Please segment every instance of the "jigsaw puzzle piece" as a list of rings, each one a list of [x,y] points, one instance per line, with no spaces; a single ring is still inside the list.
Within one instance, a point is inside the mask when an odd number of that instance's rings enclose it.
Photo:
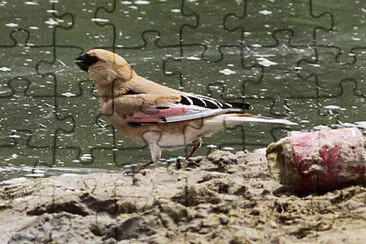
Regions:
[[[73,2],[73,4],[67,3],[60,1],[55,2],[54,9],[58,16],[67,16],[71,17],[69,25],[63,28],[56,28],[54,35],[54,45],[60,47],[60,46],[71,47],[82,47],[85,51],[97,47],[114,47],[116,39],[115,32],[115,28],[113,24],[109,23],[109,21],[98,16],[99,12],[104,11],[112,11],[115,7],[116,1],[110,0],[102,0],[100,1],[92,0],[87,2],[77,1]]]
[[[364,105],[366,98],[366,93],[359,89],[360,85],[357,80],[350,79],[346,79],[339,82],[340,90],[339,94],[330,98],[325,98],[321,100],[321,104],[320,113],[323,114],[332,119],[336,122],[345,123],[353,123],[357,121],[366,121],[366,110]]]
[[[78,89],[77,82],[72,82],[80,71],[74,63],[74,58],[80,54],[81,48],[47,47],[27,46],[26,44],[29,37],[29,33],[24,31],[15,31],[10,35],[14,41],[13,45],[0,47],[1,52],[0,57],[2,58],[0,62],[1,71],[0,76],[1,80],[0,85],[3,90],[2,97],[7,93],[11,93],[6,81],[19,77],[27,79],[30,83],[26,90],[25,96],[45,97],[68,96],[76,95],[81,92]],[[58,83],[55,75],[62,77]]]
[[[285,127],[285,126],[276,125],[270,126],[262,124],[250,124],[243,126],[243,127],[245,134],[245,140],[243,144],[247,150],[251,151],[262,148],[266,148],[269,144],[276,141],[281,138],[285,137],[288,133],[290,129]]]
[[[53,55],[53,49],[49,47],[31,47],[27,45],[30,35],[29,31],[18,30],[20,31],[13,31],[10,35],[11,44],[9,45],[0,46],[0,55],[1,59],[0,64],[0,85],[2,89],[7,90],[11,89],[7,86],[7,81],[20,77],[25,78],[30,81],[25,94],[29,96],[53,96],[54,85],[53,80],[48,77],[42,77],[37,71],[37,63]]]
[[[358,89],[358,82],[355,80],[343,80],[339,82],[340,90],[338,94],[333,94],[332,96],[328,96],[309,98],[296,98],[288,100],[288,105],[298,114],[302,116],[297,119],[303,128],[310,128],[315,126],[336,124],[343,123],[352,123],[365,120],[364,112],[365,94]]]
[[[54,28],[68,28],[73,17],[69,15],[58,15],[55,9],[55,5],[56,1],[50,1],[50,3],[41,3],[29,1],[22,2],[18,1],[9,2],[3,1],[0,5],[0,17],[1,15],[0,26],[4,26],[4,33],[2,30],[2,35],[6,36],[8,33],[12,33],[13,31],[26,30],[29,35],[27,42],[28,46],[51,46],[53,42],[53,38]],[[0,39],[0,46],[12,44],[12,42],[5,39]]]
[[[292,32],[284,31],[278,31],[273,34],[277,44],[272,46],[252,47],[248,47],[244,49],[245,63],[252,65],[259,65],[263,67],[263,78],[258,82],[245,82],[245,95],[251,97],[256,96],[262,98],[269,99],[282,100],[300,96],[316,96],[316,84],[311,82],[306,82],[298,77],[298,72],[299,68],[296,64],[302,59],[314,57],[315,51],[312,47],[304,46],[294,46],[290,44]]]
[[[166,46],[179,46],[181,42],[181,30],[183,26],[195,24],[197,16],[193,15],[187,14],[182,10],[183,2],[184,0],[180,1],[115,1],[113,7],[105,8],[99,8],[96,12],[95,18],[105,21],[105,25],[112,25],[115,31],[115,45],[113,47],[123,48],[124,47],[140,47],[144,45],[144,40],[141,38],[143,33],[147,31],[155,31],[159,33],[160,38],[159,45]],[[129,24],[128,28],[125,27]]]
[[[238,30],[227,30],[224,21],[225,16],[229,13],[236,13],[240,12],[241,7],[234,1],[227,2],[223,1],[184,1],[183,10],[185,14],[193,15],[197,16],[197,22],[194,26],[188,25],[183,26],[182,30],[183,40],[182,44],[187,46],[194,45],[200,45],[205,47],[204,51],[201,58],[204,60],[213,61],[220,61],[223,55],[219,47],[228,45],[241,46],[240,42],[242,38],[242,33]]]
[[[366,64],[366,47],[356,47],[351,51],[353,54],[355,58],[354,61],[355,70],[357,70],[357,73],[361,74],[365,74]],[[360,85],[359,89],[363,89],[365,80],[361,78],[362,79],[359,79]]]
[[[105,158],[108,157],[109,161],[107,162],[107,166],[103,166],[103,168],[112,167],[110,168],[121,167],[128,167],[140,165],[149,162],[151,158],[151,154],[149,149],[145,146],[140,146],[140,147],[119,133],[121,132],[116,131],[116,138],[121,138],[123,139],[118,139],[118,143],[123,142],[123,145],[119,144],[118,148],[113,149],[113,152],[109,149],[98,148],[94,148],[92,152],[95,159],[95,161],[105,162]],[[164,161],[165,158],[169,158],[167,151],[164,151],[162,157]]]
[[[167,74],[164,71],[164,67],[165,61],[173,57],[179,57],[181,54],[181,48],[178,46],[162,46],[159,44],[160,36],[159,32],[153,31],[146,31],[142,33],[142,39],[144,42],[143,46],[134,48],[116,48],[116,52],[123,56],[135,70],[137,73],[146,78],[176,89],[180,89],[178,78]]]
[[[52,81],[53,82],[47,82],[48,89],[52,92],[52,96],[57,97],[70,97],[81,96],[82,91],[79,85],[80,79],[77,77],[83,77],[83,73],[75,64],[74,59],[79,56],[82,52],[82,48],[72,47],[53,47],[52,50],[52,54],[47,56],[47,58],[39,61],[36,66],[37,73],[43,77]],[[34,94],[37,94],[38,90],[38,87],[34,87],[34,92],[31,86],[31,88]]]
[[[55,146],[54,139],[56,129],[71,130],[74,125],[72,119],[68,117],[60,119],[56,116],[55,111],[54,99],[51,97],[43,97],[27,96],[26,92],[31,82],[24,78],[15,78],[7,82],[11,92],[5,96],[0,96],[2,119],[0,119],[0,137],[2,142],[1,150],[3,150],[1,157],[8,162],[15,163],[27,163],[29,159],[38,159],[51,166],[55,160],[48,160],[53,157]]]
[[[317,15],[325,11],[332,13],[332,27],[330,30],[324,29],[319,29],[315,32],[316,42],[318,46],[330,46],[339,48],[341,51],[335,59],[341,63],[352,63],[354,57],[352,53],[353,48],[361,46],[366,47],[364,40],[366,39],[366,4],[362,1],[355,1],[345,4],[342,2],[334,3],[330,5],[318,3],[313,9],[314,14]]]
[[[303,116],[297,118],[304,128],[307,128],[322,125],[328,125],[342,123],[353,123],[357,121],[363,121],[366,119],[364,115],[365,92],[359,89],[363,87],[361,82],[353,79],[345,79],[339,81],[338,84],[339,88],[338,93],[334,93],[330,96],[322,96],[311,98],[296,98],[288,100],[288,106],[296,112],[294,116],[296,120],[296,113]]]
[[[95,161],[93,155],[92,151],[98,148],[111,152],[114,147],[114,132],[107,122],[101,120],[99,112],[99,97],[93,93],[94,89],[94,85],[90,82],[80,81],[80,87],[81,93],[77,96],[65,96],[57,97],[56,101],[57,101],[56,113],[62,118],[67,117],[73,117],[76,126],[70,131],[60,131],[56,134],[57,140],[57,146],[60,148],[58,158],[63,160],[66,166],[74,166],[85,164],[90,164],[94,167],[101,166],[99,162]],[[113,163],[112,154],[110,153],[108,157],[104,158],[102,163],[109,162]]]
[[[0,150],[1,156],[0,158],[2,166],[22,166],[26,165],[29,166],[33,164],[34,167],[45,166],[49,167],[54,166],[64,166],[63,162],[56,162],[56,151],[57,149],[55,144],[51,142],[47,146],[45,142],[42,145],[38,144],[39,140],[35,140],[35,135],[39,136],[37,130],[33,135],[33,132],[26,129],[20,129],[18,130],[13,130],[11,134],[8,136],[12,141],[12,143],[8,145],[0,145]],[[53,136],[53,134],[48,136]],[[2,141],[2,134],[1,139]]]
[[[329,113],[324,113],[323,106],[324,108],[323,102],[328,100],[328,98],[320,98],[315,96],[315,97],[292,98],[287,101],[288,106],[294,111],[295,115],[292,115],[292,118],[299,123],[302,129],[307,129],[311,128],[315,126],[333,124],[337,122],[333,117],[328,117]]]
[[[364,77],[363,67],[358,66],[363,63],[361,56],[357,66],[352,63],[342,63],[336,59],[341,53],[340,49],[332,47],[317,47],[315,57],[309,60],[301,60],[299,63],[299,76],[305,81],[311,81],[315,78],[317,97],[330,97],[337,96],[341,91],[340,80],[351,79],[358,81],[362,81]],[[331,70],[333,72],[328,72]]]
[[[246,99],[246,103],[247,101],[250,105],[251,103],[251,108],[250,113],[253,114],[259,114],[265,116],[270,116],[283,115],[281,114],[276,114],[274,110],[272,109],[275,103],[275,99],[271,98],[266,98],[258,96],[251,96],[253,97],[247,96]]]
[[[166,61],[165,66],[165,73],[179,77],[182,88],[185,92],[190,92],[205,95],[220,94],[219,99],[230,100],[242,99],[244,95],[244,86],[245,82],[250,81],[254,82],[260,79],[261,75],[261,70],[256,67],[249,68],[243,67],[240,47],[234,47],[226,46],[220,47],[220,51],[223,55],[220,62],[213,62],[204,60],[200,57],[204,51],[205,47],[201,46],[191,46],[189,47],[182,47],[183,55],[181,58],[173,58]],[[203,74],[211,74],[208,76]],[[186,70],[182,68],[187,67]],[[209,84],[207,86],[203,84]]]
[[[312,1],[295,1],[291,0],[267,1],[263,0],[255,1],[245,0],[243,4],[242,11],[240,15],[233,13],[227,15],[224,20],[225,25],[228,30],[233,30],[240,29],[244,31],[244,42],[247,47],[258,46],[263,46],[272,45],[275,41],[273,37],[273,33],[278,30],[285,30],[292,31],[294,34],[291,40],[292,45],[314,45],[314,31],[320,29],[329,30],[332,26],[332,14],[325,10],[317,12],[315,15],[313,10],[319,7],[319,3]]]

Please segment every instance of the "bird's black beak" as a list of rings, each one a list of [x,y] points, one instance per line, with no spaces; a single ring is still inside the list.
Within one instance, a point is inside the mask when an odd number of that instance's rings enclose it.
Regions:
[[[94,56],[91,56],[87,54],[84,54],[75,59],[76,60],[77,60],[76,64],[80,67],[80,69],[87,72],[90,66],[98,61],[98,58]]]

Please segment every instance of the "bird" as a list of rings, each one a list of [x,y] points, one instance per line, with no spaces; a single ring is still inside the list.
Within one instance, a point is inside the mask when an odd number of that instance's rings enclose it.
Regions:
[[[285,119],[278,119],[252,114],[242,113],[242,109],[233,104],[210,97],[181,91],[160,84],[138,75],[123,57],[114,52],[103,49],[91,49],[74,60],[80,69],[87,72],[90,78],[94,80],[98,91],[101,114],[118,130],[133,141],[139,144],[148,146],[151,152],[151,160],[135,171],[138,172],[151,164],[159,161],[163,150],[171,150],[191,144],[194,146],[186,158],[192,157],[197,149],[202,145],[202,137],[210,136],[223,129],[249,123],[265,123],[287,125],[295,125],[297,124]]]

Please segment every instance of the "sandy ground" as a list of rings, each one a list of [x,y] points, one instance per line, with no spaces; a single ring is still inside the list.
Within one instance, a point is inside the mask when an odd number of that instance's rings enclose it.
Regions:
[[[35,179],[20,183],[0,187],[0,220],[1,226],[0,243],[232,243],[366,243],[366,188],[361,186],[352,186],[319,195],[315,194],[299,196],[287,191],[278,182],[268,169],[264,153],[252,153],[215,151],[207,157],[196,157],[183,163],[183,169],[177,170],[175,166],[150,168],[137,175],[128,175],[120,173],[96,173],[84,175],[68,174],[41,179]]]

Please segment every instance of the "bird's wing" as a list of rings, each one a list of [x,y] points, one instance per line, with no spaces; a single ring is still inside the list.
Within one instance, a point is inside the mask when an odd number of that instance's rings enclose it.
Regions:
[[[127,119],[128,123],[134,124],[151,123],[168,123],[185,121],[203,118],[226,113],[231,112],[236,112],[240,110],[227,103],[219,101],[215,99],[198,95],[186,93],[181,93],[183,94],[168,97],[153,95],[144,95],[142,94],[138,96],[138,104],[135,104],[135,108],[133,113],[129,112]],[[122,114],[127,111],[131,111],[132,97],[124,96],[124,98],[117,99],[114,104],[116,113]],[[126,97],[129,97],[130,101],[126,101]],[[137,96],[133,99],[135,100]]]

